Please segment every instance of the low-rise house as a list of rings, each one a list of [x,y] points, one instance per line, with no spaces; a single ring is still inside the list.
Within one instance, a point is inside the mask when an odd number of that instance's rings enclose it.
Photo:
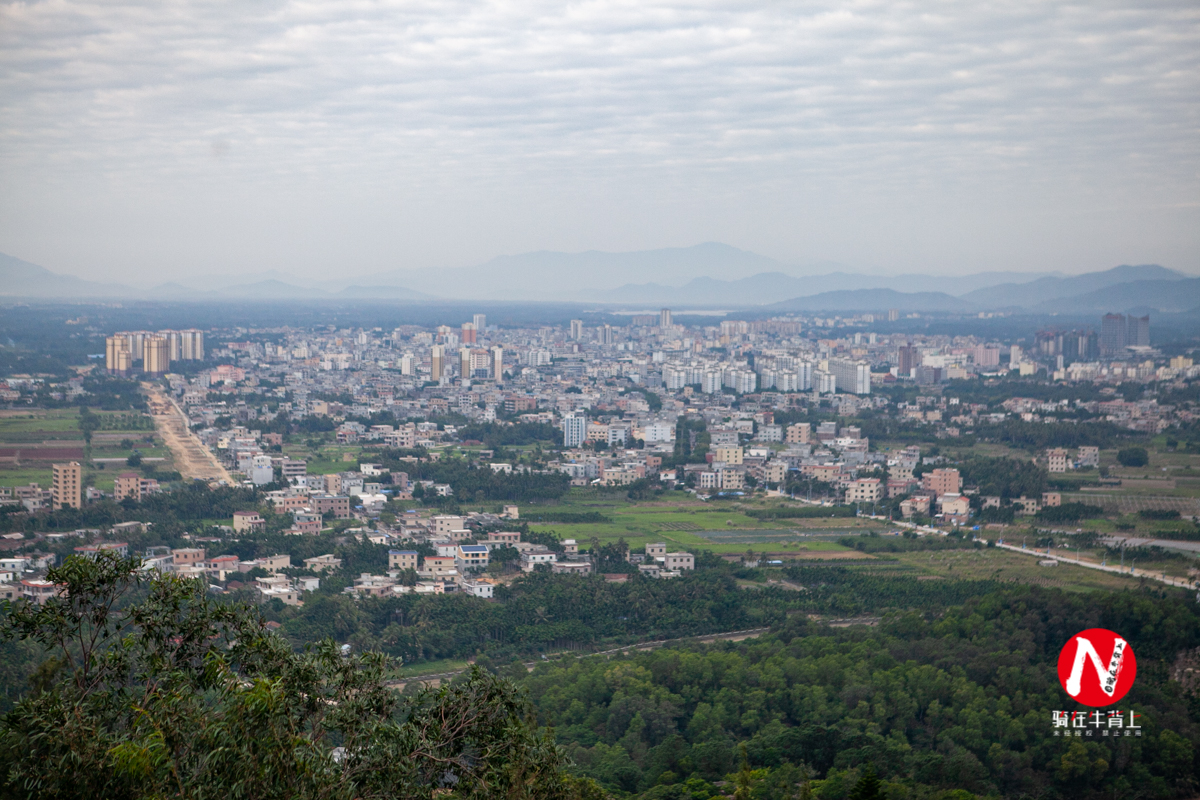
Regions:
[[[306,569],[316,572],[339,569],[342,564],[342,559],[336,557],[332,554],[324,554],[305,559],[303,562]]]
[[[584,561],[556,561],[551,564],[551,572],[555,574],[568,574],[587,575],[591,574],[593,570],[593,566],[590,562]]]
[[[116,555],[122,558],[128,557],[128,544],[124,542],[109,542],[90,545],[79,546],[74,548],[74,552],[79,555],[93,560],[98,554],[102,552]]]
[[[291,566],[290,555],[284,554],[277,554],[270,556],[264,557],[248,561],[242,561],[239,565],[239,571],[244,572],[248,572],[255,568],[260,568],[268,572],[275,573]]]
[[[538,547],[533,549],[527,550],[521,553],[520,560],[520,566],[522,571],[527,572],[533,572],[536,567],[541,564],[550,565],[554,564],[557,560],[557,554],[545,547]]]
[[[673,552],[665,554],[661,559],[660,562],[664,569],[677,572],[685,570],[694,570],[695,566],[695,560],[693,554],[686,552]]]
[[[359,577],[354,579],[353,585],[344,589],[343,593],[359,596],[381,596],[393,594],[392,588],[397,584],[396,579],[389,576],[374,575],[367,573],[361,573]]]
[[[455,556],[429,556],[424,559],[423,568],[417,574],[427,580],[441,581],[451,584],[456,584],[461,576],[457,568]]]
[[[487,568],[489,561],[489,552],[487,546],[477,544],[475,545],[458,545],[455,556],[456,567],[460,573],[475,572],[481,571]]]
[[[209,577],[221,582],[225,582],[230,574],[240,574],[240,559],[235,555],[221,555],[209,559],[205,564],[205,570]]]
[[[402,571],[408,569],[417,570],[418,566],[419,555],[417,551],[407,550],[389,550],[389,569]]]
[[[20,596],[27,601],[41,605],[46,603],[50,598],[58,596],[65,588],[62,584],[58,584],[44,579],[25,579],[20,582]]]
[[[233,514],[233,529],[235,533],[252,532],[258,530],[262,530],[265,526],[265,520],[261,515],[253,511],[235,511]]]
[[[254,587],[259,596],[260,602],[267,602],[273,599],[278,599],[287,605],[298,606],[303,605],[299,590],[294,587],[289,579],[283,576],[274,575],[256,579]]]
[[[846,488],[846,503],[876,503],[883,499],[883,486],[879,478],[860,478],[851,482]]]
[[[464,578],[460,584],[462,591],[484,599],[492,599],[494,595],[495,583],[485,578]]]

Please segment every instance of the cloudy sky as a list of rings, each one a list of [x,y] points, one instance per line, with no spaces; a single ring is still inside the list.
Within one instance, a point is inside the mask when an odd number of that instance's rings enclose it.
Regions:
[[[528,250],[632,250],[720,241],[797,264],[829,260],[872,271],[1089,270],[1148,261],[1200,273],[1200,7],[1195,0],[1061,3],[1046,0],[883,2],[408,2],[32,0],[0,3],[0,250],[58,271],[104,279],[160,281],[187,274],[281,270],[312,277],[465,265]]]

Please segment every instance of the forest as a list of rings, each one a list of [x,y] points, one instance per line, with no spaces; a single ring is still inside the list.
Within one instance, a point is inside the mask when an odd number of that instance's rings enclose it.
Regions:
[[[1176,655],[1200,646],[1200,626],[1194,602],[1131,592],[1093,596],[1021,586],[973,596],[940,611],[890,611],[877,628],[830,629],[802,615],[791,615],[762,638],[710,646],[674,646],[619,659],[567,659],[543,666],[519,680],[537,706],[540,724],[551,727],[578,769],[615,793],[636,793],[641,800],[693,800],[728,793],[727,782],[748,784],[747,797],[861,798],[869,773],[879,776],[875,797],[901,799],[992,797],[1149,798],[1193,797],[1197,790],[1200,696],[1170,679]],[[1059,650],[1072,634],[1091,627],[1107,627],[1128,638],[1138,657],[1138,682],[1119,708],[1136,713],[1141,735],[1121,738],[1055,736],[1050,711],[1080,709],[1062,691],[1054,668]]]

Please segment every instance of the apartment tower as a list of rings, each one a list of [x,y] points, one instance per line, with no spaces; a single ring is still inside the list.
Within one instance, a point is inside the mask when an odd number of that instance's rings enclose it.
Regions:
[[[78,462],[52,464],[52,486],[53,508],[57,510],[65,507],[80,508],[82,504],[82,468]]]

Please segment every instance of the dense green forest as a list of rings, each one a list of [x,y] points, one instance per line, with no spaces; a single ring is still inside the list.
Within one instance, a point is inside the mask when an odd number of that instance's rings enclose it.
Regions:
[[[624,583],[607,583],[602,577],[558,576],[537,572],[495,592],[496,603],[484,603],[471,596],[402,596],[356,600],[340,595],[317,594],[300,609],[287,607],[268,612],[297,645],[327,637],[410,661],[468,657],[483,652],[495,659],[563,649],[591,649],[604,643],[685,637],[781,624],[794,614],[856,615],[892,608],[938,609],[994,588],[999,584],[985,581],[921,581],[911,575],[894,576],[839,567],[792,567],[784,572],[790,580],[806,588],[800,592],[762,583],[754,592],[738,587],[737,576],[763,579],[757,570],[738,570],[715,557],[702,555],[695,573],[666,582],[633,575]]]
[[[878,798],[966,798],[972,796],[1109,798],[1194,797],[1200,765],[1200,699],[1169,679],[1177,653],[1200,645],[1200,622],[1193,603],[1140,592],[1082,596],[1025,587],[991,591],[939,612],[894,611],[875,629],[832,630],[796,614],[764,638],[704,647],[672,647],[616,659],[571,659],[543,666],[520,680],[536,704],[541,724],[551,726],[580,771],[616,792],[637,792],[642,800],[692,800],[729,792],[718,782],[737,779],[744,759],[752,798],[814,796],[826,800],[861,797],[868,769],[881,777]],[[1073,633],[1092,627],[1108,627],[1128,638],[1138,657],[1138,682],[1119,708],[1140,714],[1141,737],[1055,737],[1050,711],[1080,709],[1062,691],[1054,668],[1059,650]]]

